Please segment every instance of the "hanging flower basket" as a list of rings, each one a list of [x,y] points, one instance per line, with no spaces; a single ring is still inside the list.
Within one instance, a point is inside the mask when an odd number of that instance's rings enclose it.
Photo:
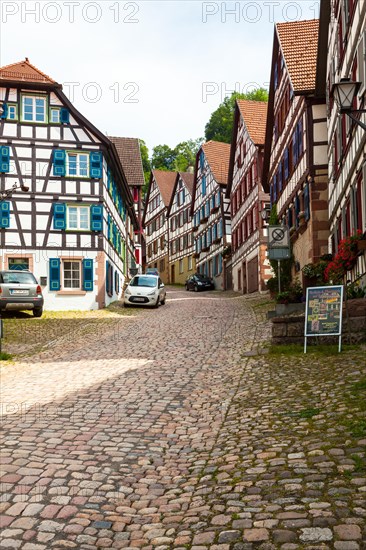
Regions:
[[[349,270],[350,271],[357,265],[358,249],[358,243],[362,240],[362,232],[358,230],[355,234],[340,241],[337,253],[333,259],[328,265],[324,274],[326,281],[331,281],[334,283],[341,283]]]

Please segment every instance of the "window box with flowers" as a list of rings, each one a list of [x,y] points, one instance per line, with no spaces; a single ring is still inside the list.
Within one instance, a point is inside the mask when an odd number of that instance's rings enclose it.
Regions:
[[[337,254],[334,257],[325,270],[324,275],[326,282],[332,282],[335,284],[342,283],[347,271],[351,271],[355,267],[359,253],[358,247],[358,243],[364,239],[362,233],[359,229],[354,235],[347,237],[340,241]]]

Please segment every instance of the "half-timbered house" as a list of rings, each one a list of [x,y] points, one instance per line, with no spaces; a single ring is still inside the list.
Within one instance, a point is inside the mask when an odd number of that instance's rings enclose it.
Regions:
[[[225,198],[225,194],[228,178],[230,151],[230,144],[213,141],[209,141],[201,146],[197,154],[196,159],[191,211],[192,218],[192,229],[194,233],[196,265],[197,271],[213,278],[216,289],[225,289],[229,286],[227,281],[232,277],[227,274],[225,266],[226,260],[230,254],[231,234],[230,200]]]
[[[359,83],[359,87],[353,100],[352,110],[366,110],[366,2],[362,0],[322,0],[321,8],[321,30],[327,38],[327,47],[320,52],[319,67],[325,65],[326,83],[328,102],[328,143],[329,173],[329,210],[330,228],[329,249],[334,255],[338,250],[339,242],[346,237],[355,234],[357,230],[365,233],[366,227],[366,131],[346,114],[339,114],[338,107],[334,97],[334,85],[344,79]],[[354,280],[366,275],[366,250],[358,256],[356,265],[347,274],[347,280]],[[366,113],[353,114],[365,125],[366,121]]]
[[[269,195],[263,191],[261,179],[263,162],[266,123],[267,115],[267,102],[243,100],[237,100],[235,108],[233,137],[230,158],[229,179],[225,196],[231,200],[232,232],[232,253],[231,264],[232,270],[233,290],[245,293],[266,290],[265,283],[272,274],[267,256],[267,237],[266,223],[260,214],[269,206]]]
[[[176,172],[172,172],[159,170],[152,170],[145,202],[143,221],[143,226],[145,230],[146,248],[146,267],[157,267],[164,284],[170,283],[169,270],[169,230],[167,218],[167,212],[170,202],[176,178]]]
[[[167,215],[169,226],[169,245],[170,249],[169,254],[170,278],[171,283],[176,283],[183,284],[188,276],[193,274],[195,270],[195,264],[193,240],[192,225],[190,213],[194,177],[193,173],[187,173],[179,172],[177,174],[170,203],[167,211]]]
[[[143,202],[142,191],[145,182],[139,140],[136,138],[114,137],[109,136],[110,141],[115,145],[125,175],[132,194],[136,216],[138,220],[139,228],[135,233],[135,266],[132,264],[130,269],[141,271],[142,265],[143,252],[145,247],[143,230],[142,228]]]
[[[269,188],[271,204],[276,204],[280,222],[289,226],[294,258],[294,276],[305,265],[316,260],[328,251],[329,222],[328,217],[327,143],[326,110],[325,98],[316,94],[316,78],[319,20],[314,19],[275,24],[266,134],[263,179],[263,185],[265,189]]]
[[[134,254],[134,231],[138,226],[131,195],[114,145],[76,109],[62,91],[62,86],[36,68],[27,60],[0,68],[0,149],[1,153],[0,190],[7,190],[17,183],[30,190],[25,193],[14,192],[10,198],[1,202],[0,245],[0,268],[9,269],[29,268],[39,280],[43,290],[46,308],[56,310],[102,308],[120,296],[131,258]]]

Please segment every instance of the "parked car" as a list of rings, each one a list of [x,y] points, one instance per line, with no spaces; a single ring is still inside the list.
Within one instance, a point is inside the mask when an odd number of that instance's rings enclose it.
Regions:
[[[144,275],[137,275],[131,279],[124,292],[124,306],[128,307],[132,305],[144,305],[152,307],[158,307],[159,303],[164,306],[166,299],[166,291],[161,278],[155,275],[146,274]]]
[[[196,292],[202,290],[214,290],[215,288],[213,279],[209,277],[202,274],[197,273],[189,277],[188,277],[185,283],[185,287],[187,291],[192,290]]]
[[[158,269],[153,267],[148,267],[150,268],[146,268],[145,273],[146,274],[160,276]]]
[[[32,273],[27,270],[18,271],[14,270],[5,270],[0,272],[0,310],[11,311],[32,310],[34,317],[41,317],[43,312],[43,307],[44,301],[41,287]]]

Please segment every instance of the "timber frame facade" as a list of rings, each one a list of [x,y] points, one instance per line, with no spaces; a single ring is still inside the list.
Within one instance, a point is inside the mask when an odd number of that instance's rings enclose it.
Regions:
[[[193,173],[178,172],[176,178],[170,203],[168,208],[167,215],[169,226],[169,258],[170,280],[172,284],[177,283],[184,284],[188,276],[192,275],[195,271],[194,244],[190,211],[192,196],[194,176]]]
[[[307,264],[315,261],[328,252],[329,223],[328,218],[328,170],[327,147],[326,108],[325,96],[316,92],[316,75],[319,21],[315,20],[280,23],[275,25],[274,40],[268,109],[263,178],[263,187],[270,192],[271,205],[276,204],[280,222],[289,227],[294,260],[293,276],[300,275],[300,270]]]
[[[329,202],[330,236],[329,241],[329,249],[333,254],[337,252],[339,243],[342,239],[353,234],[359,229],[363,234],[366,230],[366,131],[354,122],[345,114],[339,114],[333,95],[333,85],[343,78],[349,78],[362,84],[353,102],[353,109],[366,109],[366,2],[362,0],[322,0],[321,9],[321,27],[327,47],[320,52],[319,66],[325,66],[328,114]],[[356,266],[347,273],[347,279],[353,281],[366,276],[366,251],[359,253]],[[361,121],[366,125],[366,113],[359,114]]]
[[[0,121],[0,150],[1,156],[0,189],[5,190],[18,183],[30,188],[28,193],[14,192],[10,198],[1,202],[0,247],[0,269],[31,269],[42,286],[46,309],[57,310],[79,309],[86,310],[102,308],[120,297],[131,259],[135,257],[133,232],[139,228],[132,199],[115,147],[103,134],[78,112],[62,91],[62,86],[40,71],[27,60],[0,68],[0,103],[2,110]]]
[[[146,249],[146,267],[156,267],[164,284],[170,283],[169,262],[169,228],[167,218],[167,213],[173,191],[176,178],[176,172],[163,171],[159,170],[152,170],[145,202],[145,206],[142,223],[145,231]]]
[[[191,214],[192,218],[192,229],[194,233],[196,265],[197,271],[214,279],[215,289],[227,289],[231,282],[231,275],[226,268],[226,260],[230,254],[231,232],[230,200],[225,198],[225,194],[228,178],[230,151],[230,144],[213,141],[209,141],[201,146],[196,157],[195,173],[192,198]]]
[[[264,192],[261,181],[264,151],[265,131],[267,116],[267,103],[258,101],[237,100],[235,108],[233,137],[230,157],[229,180],[225,196],[231,200],[232,232],[232,253],[231,262],[233,290],[244,294],[253,292],[266,290],[266,282],[271,276],[271,268],[268,260],[267,249],[267,224],[259,214],[269,206],[269,195]]]

